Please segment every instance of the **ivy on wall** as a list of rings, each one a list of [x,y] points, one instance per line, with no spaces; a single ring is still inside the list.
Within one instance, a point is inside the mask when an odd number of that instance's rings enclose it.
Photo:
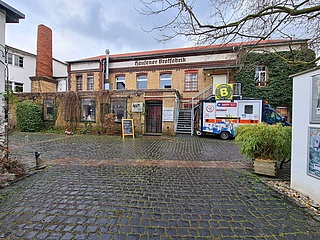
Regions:
[[[299,51],[271,53],[248,53],[243,59],[242,66],[235,75],[235,82],[241,83],[242,93],[243,97],[257,98],[260,99],[267,100],[272,107],[286,106],[291,113],[292,106],[292,90],[293,84],[291,75],[298,73],[316,66],[315,64],[308,64],[303,62],[311,61],[315,59],[315,54],[313,50],[305,50]],[[255,86],[254,78],[255,74],[255,68],[260,65],[263,65],[267,67],[268,85],[261,87]]]

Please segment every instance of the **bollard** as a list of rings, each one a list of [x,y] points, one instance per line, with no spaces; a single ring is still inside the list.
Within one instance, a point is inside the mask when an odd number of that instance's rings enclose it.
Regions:
[[[35,152],[36,164],[35,170],[39,170],[45,168],[46,166],[46,165],[43,160],[40,152]]]

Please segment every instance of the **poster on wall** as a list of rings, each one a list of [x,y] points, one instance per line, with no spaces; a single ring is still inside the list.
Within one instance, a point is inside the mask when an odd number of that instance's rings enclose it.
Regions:
[[[164,108],[163,111],[163,121],[173,121],[174,119],[174,108]]]
[[[320,179],[320,128],[310,128],[309,135],[309,147],[308,165],[307,174],[311,176]]]
[[[320,123],[320,75],[317,75],[312,77],[312,95],[311,93],[312,99],[312,105],[311,103],[312,108],[311,115],[311,119],[310,123]]]

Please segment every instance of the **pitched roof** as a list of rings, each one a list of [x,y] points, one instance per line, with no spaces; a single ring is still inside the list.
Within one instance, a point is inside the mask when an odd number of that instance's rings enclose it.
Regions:
[[[0,9],[4,9],[6,12],[6,23],[19,23],[19,19],[25,19],[25,15],[16,9],[4,2],[0,0]]]
[[[302,42],[306,44],[307,40],[300,40],[282,39],[279,40],[264,40],[258,41],[242,42],[238,42],[223,44],[218,44],[203,46],[199,46],[180,48],[168,49],[156,50],[152,50],[140,52],[125,53],[115,54],[110,54],[109,57],[112,60],[119,60],[123,59],[123,60],[132,58],[143,57],[153,57],[179,53],[192,53],[212,51],[218,51],[237,48],[244,47],[248,48],[257,45],[261,47],[268,45],[275,45],[296,42]],[[106,59],[106,55],[101,55],[73,61],[67,61],[70,62],[96,61],[97,61]]]

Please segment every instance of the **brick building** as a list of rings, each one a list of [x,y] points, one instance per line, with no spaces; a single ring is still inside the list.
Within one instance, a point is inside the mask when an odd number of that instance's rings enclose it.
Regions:
[[[80,122],[91,122],[98,125],[103,114],[107,112],[116,113],[115,121],[120,122],[122,118],[133,118],[138,132],[146,134],[159,134],[183,132],[192,133],[191,114],[193,103],[214,93],[216,84],[229,83],[234,83],[234,95],[241,95],[241,86],[235,82],[234,77],[236,71],[240,66],[240,56],[249,50],[258,52],[299,50],[307,47],[307,40],[268,40],[257,42],[234,43],[219,45],[183,48],[120,54],[110,54],[108,49],[104,55],[68,62],[68,82],[69,90],[81,95],[80,100],[81,117]],[[268,81],[268,71],[267,66],[258,65],[252,81],[255,81],[257,87],[264,87]],[[100,92],[109,96],[101,102],[97,100],[92,92]]]

